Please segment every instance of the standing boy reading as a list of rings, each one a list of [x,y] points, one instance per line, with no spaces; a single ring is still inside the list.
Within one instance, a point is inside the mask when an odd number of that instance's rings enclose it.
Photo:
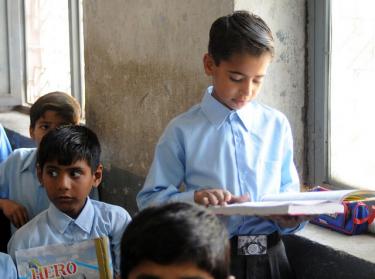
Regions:
[[[110,247],[115,274],[119,274],[120,260],[120,244],[122,235],[127,225],[131,219],[128,213],[121,207],[93,200],[88,197],[92,188],[98,186],[102,178],[102,166],[100,162],[101,149],[97,136],[88,128],[81,126],[64,126],[50,132],[41,140],[37,156],[37,171],[40,181],[45,188],[49,199],[51,203],[49,207],[15,232],[8,245],[8,252],[15,259],[15,250],[62,243],[72,243],[107,235],[110,240]]]
[[[12,232],[23,225],[29,220],[48,207],[49,203],[45,190],[38,180],[36,170],[36,148],[21,148],[15,150],[0,166],[0,209],[10,221],[12,225]],[[79,103],[71,96],[65,93],[59,92],[53,92],[42,96],[30,107],[30,135],[38,147],[41,140],[46,133],[51,130],[62,125],[79,123],[81,111]]]
[[[293,145],[291,129],[288,121],[282,113],[260,103],[255,100],[261,88],[274,53],[274,40],[270,29],[260,17],[245,11],[237,11],[230,15],[218,18],[210,28],[208,53],[204,55],[203,62],[206,74],[212,78],[212,86],[208,87],[200,104],[196,105],[170,122],[157,144],[153,162],[143,188],[137,196],[138,206],[142,209],[148,206],[173,201],[194,202],[204,206],[240,202],[249,200],[258,201],[263,195],[291,191],[299,191],[300,183],[293,159]],[[294,278],[279,234],[291,233],[299,229],[301,220],[285,216],[272,216],[264,218],[254,216],[246,217],[237,215],[222,219],[228,229],[231,239],[231,273],[237,278]],[[244,256],[241,248],[245,242],[249,246]],[[185,191],[181,190],[183,184]]]
[[[158,207],[150,207],[136,215],[125,231],[122,239],[121,250],[121,279],[128,279],[147,278],[160,279],[198,278],[205,279],[228,279],[229,273],[229,252],[230,248],[225,228],[215,215],[204,208],[185,203],[172,203]]]

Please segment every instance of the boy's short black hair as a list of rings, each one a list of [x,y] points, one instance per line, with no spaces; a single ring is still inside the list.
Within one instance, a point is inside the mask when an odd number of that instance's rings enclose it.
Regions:
[[[260,56],[264,53],[269,53],[272,57],[274,53],[274,41],[271,30],[263,20],[258,16],[246,11],[236,11],[229,15],[221,17],[214,21],[210,29],[208,51],[213,58],[216,65],[219,65],[222,60],[227,60],[234,54],[241,54],[245,53],[256,56]]]
[[[135,216],[124,232],[121,245],[121,274],[122,278],[128,278],[130,272],[136,267],[144,261],[150,261],[162,265],[190,263],[195,264],[198,268],[207,272],[217,279],[223,279],[229,276],[230,249],[226,230],[217,217],[212,213],[203,207],[185,203],[169,203],[159,207],[150,207],[145,209]]]
[[[75,125],[69,125],[67,126],[62,126],[48,132],[42,139],[37,152],[37,164],[42,170],[46,163],[56,160],[60,165],[69,165],[79,160],[85,160],[91,168],[92,172],[95,172],[100,163],[100,157],[101,149],[99,141],[95,133],[85,126]]]
[[[63,92],[56,91],[44,95],[37,99],[37,101],[31,106],[30,111],[30,127],[34,128],[37,121],[43,116],[46,111],[54,111],[60,116],[68,123],[73,124],[79,124],[81,112],[81,108],[80,105],[76,99],[68,94]]]

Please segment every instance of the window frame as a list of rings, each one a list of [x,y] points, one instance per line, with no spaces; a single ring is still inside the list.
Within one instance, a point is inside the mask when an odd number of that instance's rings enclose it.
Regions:
[[[329,183],[329,113],[330,71],[329,67],[331,51],[330,41],[331,35],[331,1],[321,0],[307,1],[307,7],[308,11],[307,16],[307,34],[308,61],[307,73],[308,77],[307,94],[308,103],[307,118],[307,164],[306,173],[307,183],[315,185]]]
[[[6,7],[8,31],[7,41],[8,43],[9,71],[9,76],[10,92],[5,92],[0,98],[2,106],[14,106],[23,104],[25,102],[26,86],[25,60],[24,29],[23,30],[24,22],[24,8],[22,0],[5,0]]]
[[[7,11],[8,39],[9,72],[10,92],[0,95],[1,106],[26,106],[31,105],[26,102],[27,98],[26,83],[26,73],[25,24],[25,20],[24,0],[6,0]],[[82,25],[80,21],[82,14],[82,8],[81,1],[73,0],[69,0],[69,21],[70,57],[71,79],[71,93],[79,102],[84,109],[84,79],[83,46],[82,29]]]

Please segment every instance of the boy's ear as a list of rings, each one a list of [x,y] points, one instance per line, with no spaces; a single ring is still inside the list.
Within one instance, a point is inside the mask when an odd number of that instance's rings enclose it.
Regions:
[[[32,128],[30,125],[29,130],[30,137],[34,140],[35,140],[35,136],[34,131],[35,130],[33,126]]]
[[[94,178],[93,187],[98,187],[101,182],[102,178],[103,169],[103,165],[101,164],[99,164],[94,174],[93,173]]]
[[[207,53],[206,53],[203,58],[203,62],[205,73],[209,76],[211,76],[213,73],[215,65],[216,66],[214,61],[211,55]]]
[[[43,185],[42,180],[42,170],[39,165],[38,163],[36,167],[37,171],[37,174],[39,182]]]

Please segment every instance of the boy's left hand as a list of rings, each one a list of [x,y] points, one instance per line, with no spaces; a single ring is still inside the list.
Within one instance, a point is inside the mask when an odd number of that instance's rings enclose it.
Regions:
[[[280,227],[287,228],[293,228],[299,225],[300,223],[311,220],[312,219],[316,216],[314,215],[294,215],[296,216],[290,215],[272,215],[265,217],[277,223]]]

